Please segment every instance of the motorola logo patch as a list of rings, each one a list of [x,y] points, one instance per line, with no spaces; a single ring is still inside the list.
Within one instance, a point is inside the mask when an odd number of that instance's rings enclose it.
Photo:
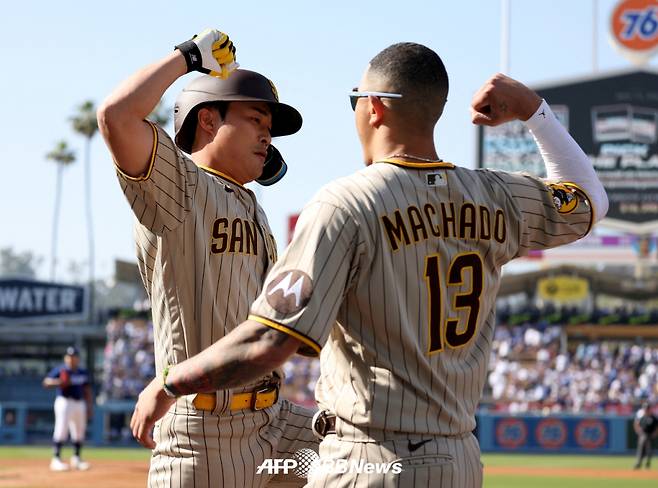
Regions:
[[[302,309],[309,302],[313,289],[312,279],[305,272],[298,270],[289,270],[281,273],[272,280],[268,285],[266,291],[266,298],[271,307],[278,312],[285,314],[290,314],[295,313]]]

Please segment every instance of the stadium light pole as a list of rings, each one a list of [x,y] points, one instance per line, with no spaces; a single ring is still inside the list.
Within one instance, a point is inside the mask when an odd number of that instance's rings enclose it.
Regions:
[[[511,0],[501,0],[501,30],[500,53],[500,72],[509,76],[510,64],[510,40],[511,6]]]
[[[592,5],[592,70],[595,74],[598,70],[598,44],[597,46],[598,38],[598,0],[593,0]]]

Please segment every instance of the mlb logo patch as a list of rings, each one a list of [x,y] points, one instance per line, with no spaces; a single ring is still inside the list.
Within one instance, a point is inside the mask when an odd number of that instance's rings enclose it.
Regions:
[[[445,186],[447,183],[444,172],[438,173],[430,173],[426,174],[426,181],[428,186],[432,187],[441,186]]]

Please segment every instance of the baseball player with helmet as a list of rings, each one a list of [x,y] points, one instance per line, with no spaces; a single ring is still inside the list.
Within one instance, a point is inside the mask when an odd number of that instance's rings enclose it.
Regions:
[[[191,40],[178,45],[171,54],[133,74],[108,97],[98,112],[99,127],[115,161],[121,187],[136,217],[135,234],[139,268],[152,305],[156,366],[160,384],[172,367],[210,346],[247,318],[250,305],[261,291],[264,277],[276,259],[276,245],[263,210],[245,184],[254,180],[265,185],[273,184],[285,174],[286,163],[271,143],[272,137],[293,134],[300,129],[303,119],[296,109],[279,101],[275,85],[260,73],[236,68],[234,46],[225,34],[209,28]],[[317,449],[318,442],[310,428],[313,412],[277,397],[282,373],[274,367],[236,388],[198,388],[203,393],[184,396],[172,403],[167,415],[155,426],[154,437],[139,439],[153,449],[148,486],[214,487],[263,486],[273,477],[255,470],[266,458],[288,458],[301,448]],[[174,110],[175,137],[173,141],[162,128],[146,120],[167,88],[178,78],[194,70],[205,73],[188,84],[177,99]],[[142,422],[145,411],[138,405],[131,422]],[[303,481],[291,474],[282,483],[292,480],[298,485]]]
[[[479,446],[474,434],[476,409],[484,386],[493,336],[495,304],[502,265],[532,249],[544,249],[581,239],[607,211],[607,197],[586,155],[558,122],[547,103],[526,86],[501,74],[490,78],[472,100],[472,119],[475,124],[495,125],[521,119],[535,137],[546,165],[548,178],[490,170],[470,170],[440,159],[436,152],[433,133],[448,96],[448,75],[438,54],[426,47],[412,42],[389,46],[372,59],[359,85],[350,95],[366,167],[321,189],[301,213],[292,242],[270,272],[247,321],[213,346],[169,371],[165,386],[153,384],[146,389],[156,418],[169,402],[164,389],[183,396],[199,386],[237,385],[234,373],[251,357],[269,358],[267,368],[275,367],[295,352],[321,356],[321,373],[315,394],[321,409],[314,421],[314,428],[322,438],[319,463],[309,476],[309,486],[353,487],[382,486],[480,487],[483,482]],[[239,375],[244,382],[266,370],[265,366]],[[138,432],[149,430],[147,424],[138,426]]]
[[[47,388],[57,388],[57,394],[54,404],[55,423],[53,435],[54,454],[50,464],[50,469],[54,471],[65,471],[71,469],[85,470],[89,469],[89,464],[81,459],[81,450],[85,435],[87,419],[91,416],[93,400],[88,373],[86,369],[79,367],[79,353],[75,347],[71,346],[66,349],[64,357],[64,363],[52,369],[43,380],[43,386]],[[61,460],[61,449],[69,434],[74,447],[74,454],[71,459],[70,465]]]

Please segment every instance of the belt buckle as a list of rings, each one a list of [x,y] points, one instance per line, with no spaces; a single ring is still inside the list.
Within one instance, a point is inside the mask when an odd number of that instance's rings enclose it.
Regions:
[[[311,425],[313,433],[321,440],[325,439],[325,435],[327,426],[327,411],[323,410],[318,410],[313,416]]]
[[[257,404],[258,396],[261,394],[268,393],[274,390],[276,393],[275,398],[273,404],[277,404],[279,397],[279,385],[270,383],[254,391],[252,398],[251,405],[251,409],[254,411],[258,411],[268,407],[258,407]]]

